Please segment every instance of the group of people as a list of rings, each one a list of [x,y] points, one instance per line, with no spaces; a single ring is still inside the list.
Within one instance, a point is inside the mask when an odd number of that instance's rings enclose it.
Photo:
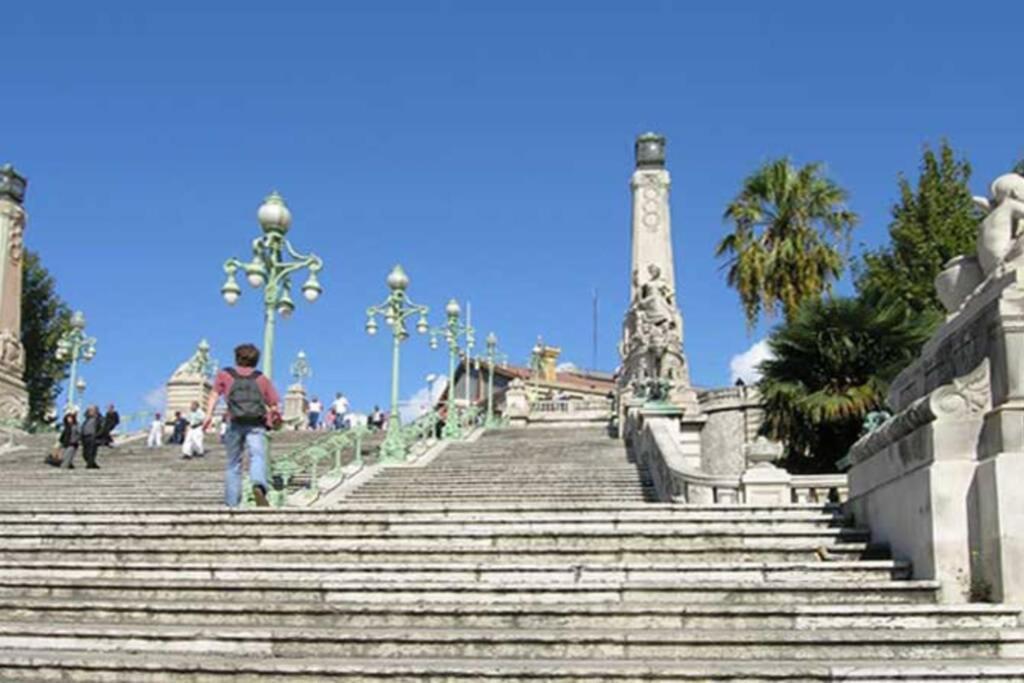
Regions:
[[[97,460],[98,449],[102,446],[113,447],[113,435],[120,422],[120,416],[114,405],[110,404],[106,412],[102,414],[97,405],[89,405],[80,421],[77,409],[69,409],[63,416],[57,450],[46,459],[48,465],[65,469],[74,469],[74,459],[80,447],[88,469],[100,469]]]
[[[307,408],[308,429],[313,431],[324,430],[347,430],[363,423],[371,429],[381,430],[385,429],[387,418],[385,414],[377,405],[369,416],[351,412],[349,402],[343,393],[338,392],[325,416],[324,407],[319,398],[314,396]]]
[[[176,411],[172,424],[172,433],[168,443],[182,446],[182,458],[186,460],[205,456],[203,425],[206,420],[206,414],[202,409],[198,401],[193,401],[187,414],[183,415],[181,411]],[[157,448],[162,446],[165,425],[160,413],[156,413],[150,427],[147,439],[147,448]],[[226,430],[226,423],[222,421],[221,427],[222,433]]]

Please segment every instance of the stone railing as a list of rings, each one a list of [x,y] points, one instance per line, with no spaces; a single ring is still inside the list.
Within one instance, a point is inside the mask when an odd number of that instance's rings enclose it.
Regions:
[[[612,412],[612,403],[606,399],[568,399],[566,400],[552,400],[534,401],[530,403],[529,422],[583,421],[602,421],[610,419]]]
[[[700,469],[699,455],[687,452],[679,439],[678,421],[669,417],[646,417],[634,411],[626,415],[625,436],[631,457],[649,470],[659,501],[697,504],[772,504],[807,503],[820,504],[845,502],[848,494],[847,477],[841,474],[819,475],[791,475],[771,464],[753,462],[742,475],[709,474]]]

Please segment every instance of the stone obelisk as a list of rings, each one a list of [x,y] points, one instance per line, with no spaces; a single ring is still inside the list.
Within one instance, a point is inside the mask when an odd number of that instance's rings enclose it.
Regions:
[[[25,356],[21,340],[21,304],[23,257],[24,252],[23,237],[27,217],[23,206],[27,181],[8,163],[0,168],[0,420],[24,420],[28,414],[28,394],[23,380]]]
[[[620,396],[675,407],[692,416],[700,412],[683,349],[683,320],[677,304],[669,204],[670,176],[665,167],[666,138],[649,132],[638,137],[635,144],[636,167],[631,179],[632,203],[632,243],[630,305],[625,318],[620,353],[622,360],[620,376]]]

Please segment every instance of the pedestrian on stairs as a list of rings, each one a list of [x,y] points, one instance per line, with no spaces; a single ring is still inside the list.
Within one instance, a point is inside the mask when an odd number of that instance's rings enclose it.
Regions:
[[[160,413],[155,413],[154,418],[151,424],[147,438],[147,448],[158,448],[162,446],[162,442],[164,427]]]
[[[90,405],[87,409],[80,430],[83,456],[87,464],[87,469],[99,469],[96,459],[98,449],[103,433],[103,419],[97,405]]]
[[[221,370],[216,376],[207,406],[204,430],[212,427],[212,414],[219,397],[223,397],[227,407],[225,417],[230,422],[224,438],[227,454],[225,477],[225,502],[228,507],[237,507],[241,501],[242,469],[242,452],[248,448],[253,496],[258,507],[268,506],[266,495],[268,491],[266,469],[266,429],[279,414],[279,396],[270,380],[256,369],[260,356],[260,350],[253,344],[243,344],[235,348],[235,366]]]
[[[100,444],[111,448],[114,446],[113,439],[113,433],[120,423],[120,417],[114,404],[109,404],[107,411],[103,418],[102,427],[102,433],[100,439]]]
[[[182,458],[186,460],[196,457],[203,457],[205,453],[204,448],[204,424],[206,420],[206,414],[201,410],[199,401],[192,401],[190,411],[186,417],[188,425],[182,450]]]
[[[61,433],[59,437],[59,443],[62,450],[62,456],[59,466],[65,469],[74,469],[73,461],[79,445],[80,435],[77,419],[77,412],[70,411],[64,415]]]

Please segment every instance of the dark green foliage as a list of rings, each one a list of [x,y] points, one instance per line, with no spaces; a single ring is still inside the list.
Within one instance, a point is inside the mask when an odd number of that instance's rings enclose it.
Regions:
[[[784,318],[790,321],[803,300],[819,297],[830,290],[832,282],[839,277],[845,264],[844,250],[858,217],[844,206],[848,193],[823,175],[821,164],[809,164],[798,169],[787,159],[778,159],[767,163],[745,180],[741,191],[725,211],[725,219],[734,223],[734,231],[721,240],[716,249],[716,256],[728,258],[728,284],[738,291],[748,325],[752,327],[762,312],[771,318],[780,307]]]
[[[22,341],[25,352],[25,379],[29,395],[29,424],[38,424],[46,421],[60,390],[59,383],[68,376],[68,362],[56,360],[55,353],[58,339],[70,326],[71,311],[57,294],[54,280],[34,252],[26,250],[24,260],[22,300]]]
[[[915,356],[919,348],[927,338],[934,322],[928,315],[912,314],[905,306],[895,305],[880,307],[860,298],[827,298],[823,300],[808,300],[801,306],[792,320],[777,327],[768,340],[774,358],[762,362],[760,387],[765,401],[766,418],[763,433],[787,444],[787,470],[794,472],[835,472],[835,462],[843,457],[858,437],[866,414],[883,406],[889,383]]]
[[[974,253],[978,217],[968,185],[972,169],[966,160],[958,160],[948,142],[943,140],[937,153],[926,146],[922,159],[919,178],[915,188],[904,176],[899,178],[900,201],[892,207],[892,220],[889,227],[890,242],[888,246],[866,253],[856,281],[857,291],[873,300],[901,301],[918,313],[939,314],[944,310],[934,291],[934,279],[947,261],[960,254]]]

